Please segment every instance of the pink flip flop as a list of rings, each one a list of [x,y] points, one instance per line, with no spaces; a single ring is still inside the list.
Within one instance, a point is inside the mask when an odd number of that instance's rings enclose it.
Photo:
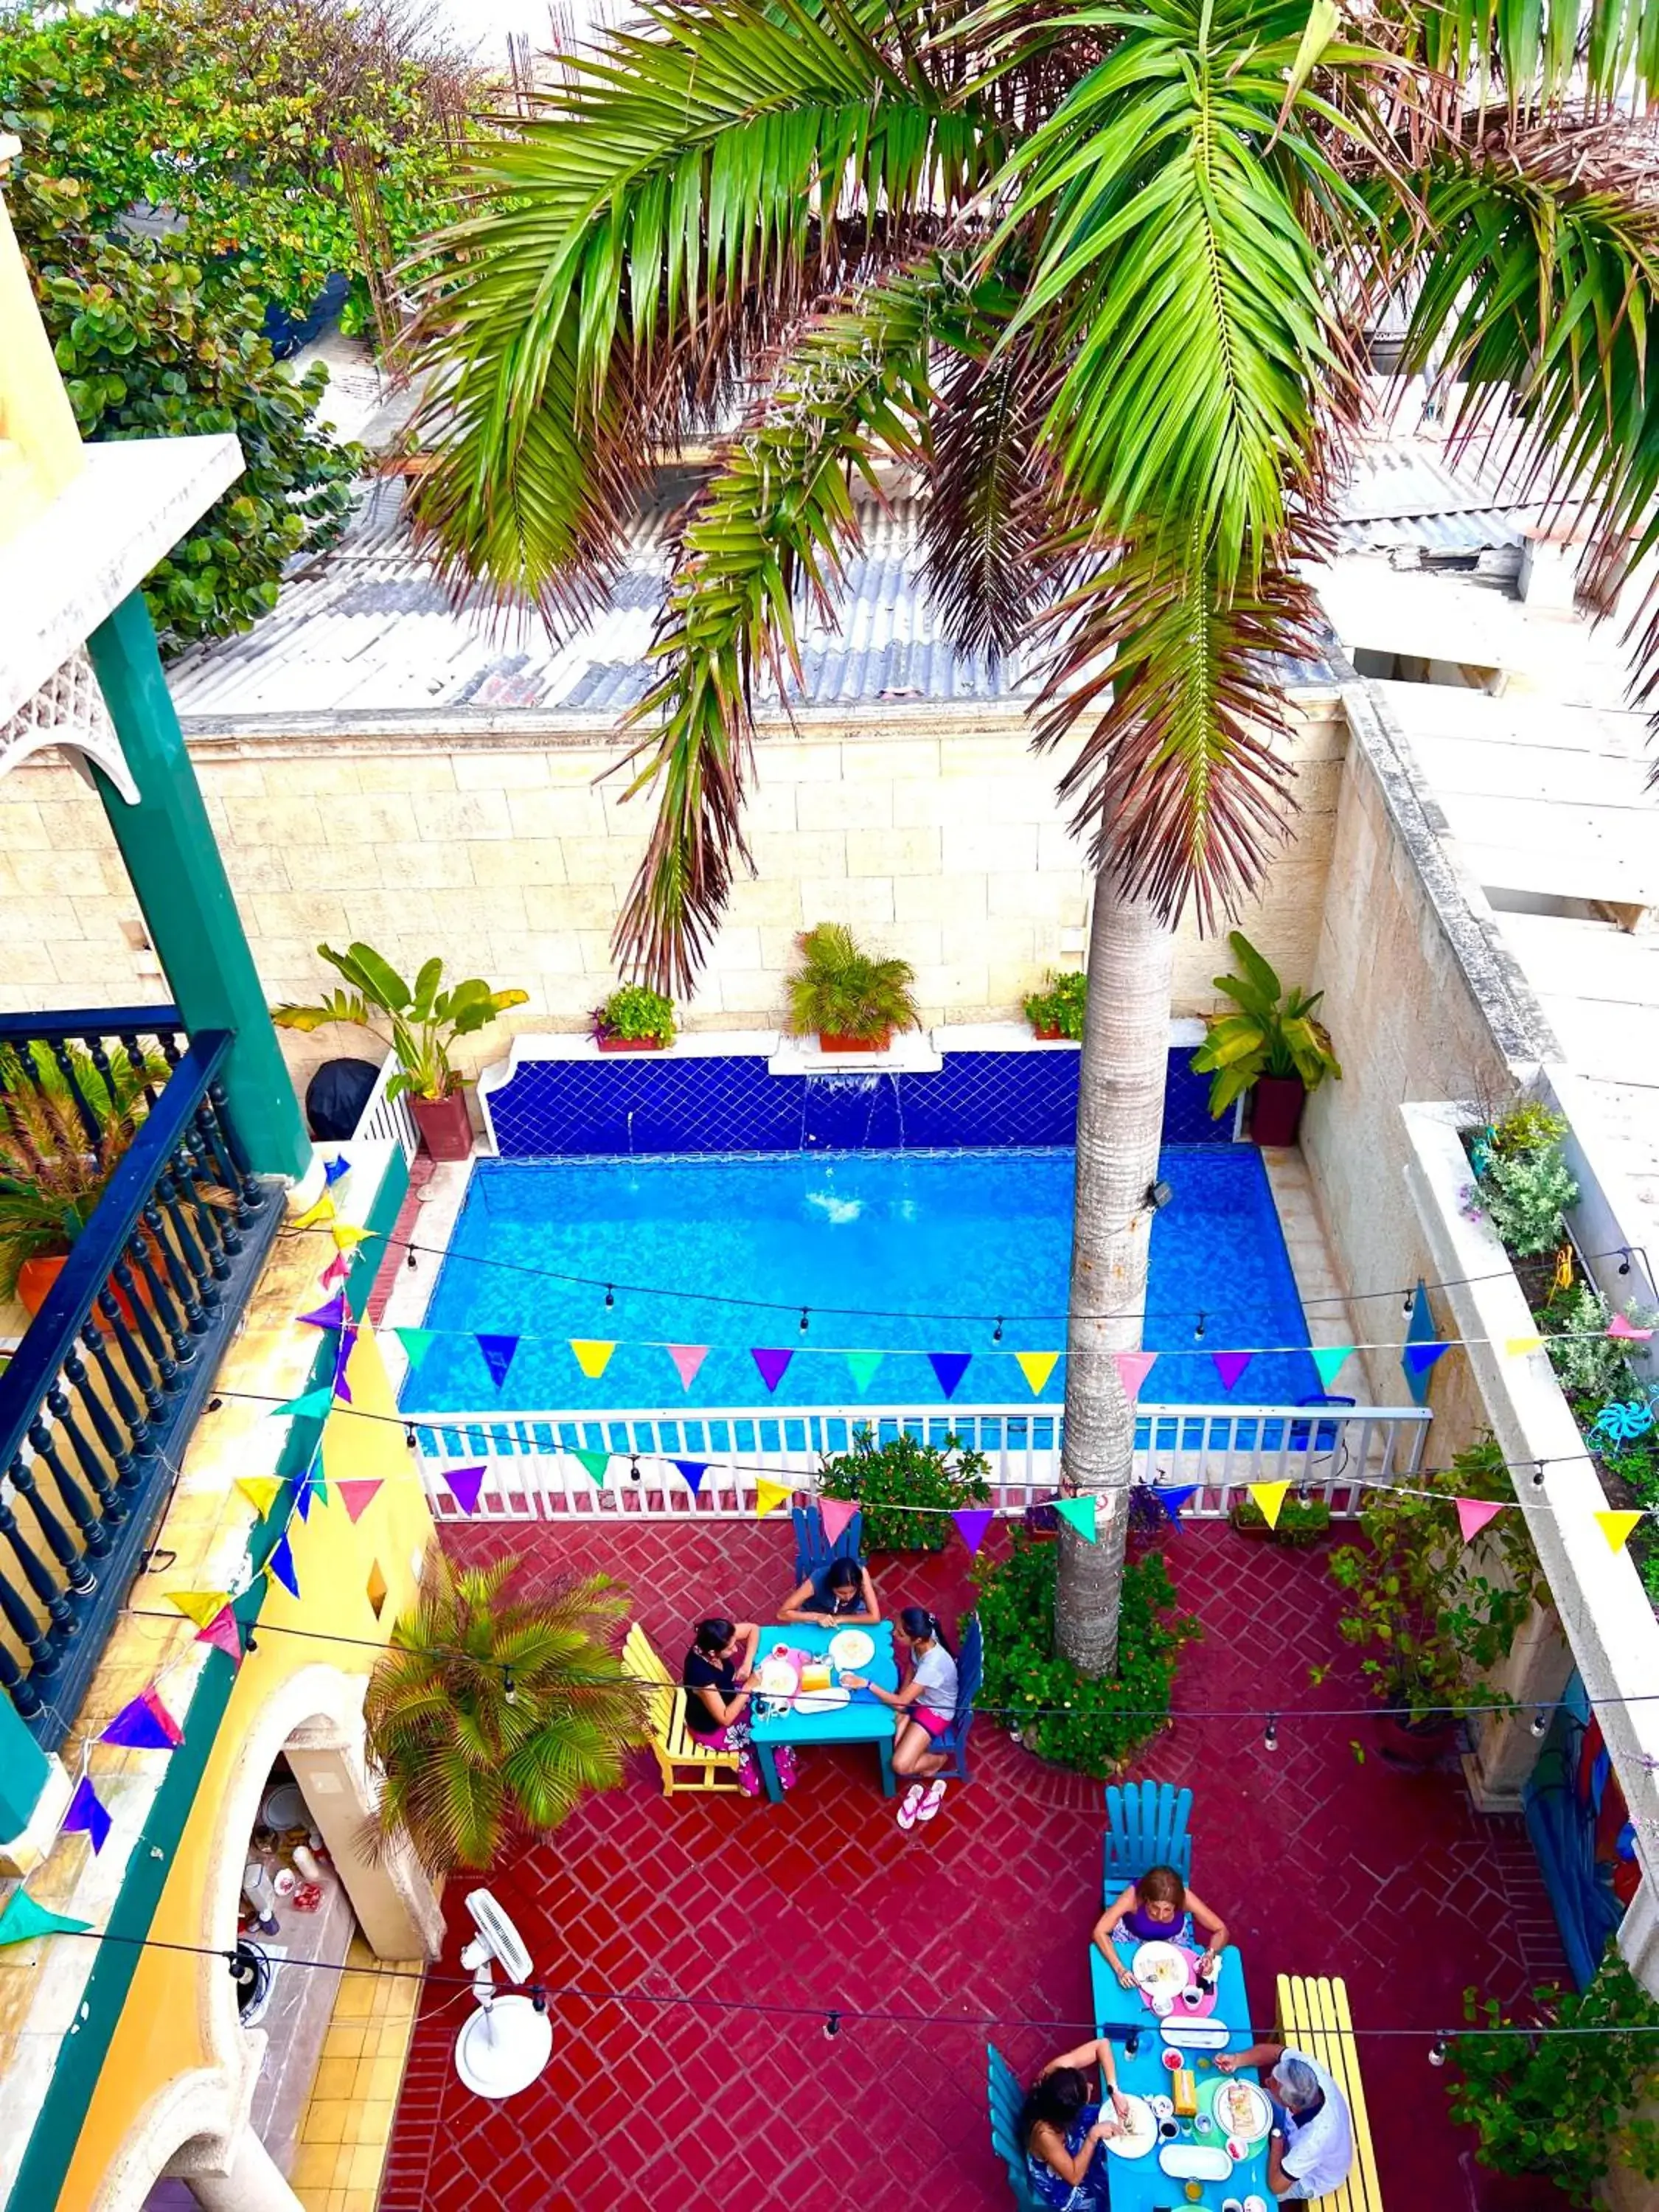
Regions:
[[[917,1782],[912,1784],[906,1793],[897,1812],[897,1822],[901,1828],[908,1832],[915,1825],[925,1795],[924,1785]]]
[[[934,1781],[928,1789],[915,1814],[916,1820],[926,1822],[935,1817],[939,1810],[946,1790],[946,1782],[941,1778]]]

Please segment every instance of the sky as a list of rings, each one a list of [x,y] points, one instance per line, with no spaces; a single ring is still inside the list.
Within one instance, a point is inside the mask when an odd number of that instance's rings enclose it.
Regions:
[[[519,33],[527,35],[535,49],[542,49],[550,44],[549,0],[441,0],[441,12],[448,18],[459,42],[471,49],[484,62],[505,62],[507,33]],[[604,14],[597,0],[557,0],[558,13],[580,36],[588,21]]]

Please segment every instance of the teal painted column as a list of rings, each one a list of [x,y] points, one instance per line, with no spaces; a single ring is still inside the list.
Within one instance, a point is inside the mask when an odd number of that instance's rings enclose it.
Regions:
[[[27,1830],[52,1771],[52,1763],[38,1746],[3,1693],[0,1693],[0,1847],[17,1838]]]
[[[97,769],[94,778],[155,947],[187,1030],[228,1028],[236,1037],[224,1077],[233,1119],[257,1172],[300,1177],[311,1163],[311,1146],[161,668],[153,627],[141,592],[135,592],[92,634],[88,647],[140,800],[130,806]]]

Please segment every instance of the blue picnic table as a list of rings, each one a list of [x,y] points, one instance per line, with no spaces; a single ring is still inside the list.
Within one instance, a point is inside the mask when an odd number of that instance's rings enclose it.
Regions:
[[[1139,2159],[1125,2160],[1103,2148],[1097,2154],[1108,2160],[1111,2212],[1152,2212],[1167,2205],[1200,2205],[1215,2212],[1230,2198],[1243,2200],[1254,2193],[1272,2206],[1268,2181],[1266,2139],[1233,2167],[1227,2179],[1203,2184],[1200,2198],[1188,2197],[1185,2185],[1162,2172],[1157,2148]],[[1118,2085],[1126,2094],[1146,2097],[1170,2094],[1171,2075],[1164,2065],[1159,2021],[1137,1990],[1124,1990],[1096,1946],[1090,1945],[1094,2013],[1098,2033],[1114,2026],[1137,2026],[1142,2030],[1137,2054],[1130,2057],[1122,2041],[1113,2042]],[[1228,1946],[1221,1954],[1214,2018],[1230,2027],[1227,2050],[1243,2051],[1259,2039],[1252,2027],[1243,1972],[1237,1947]],[[1221,2080],[1208,2053],[1191,2053],[1185,2060],[1197,2075],[1200,2112],[1206,2112]],[[1218,2126],[1205,2136],[1182,2136],[1224,2145],[1225,2131]],[[1257,2069],[1241,2068],[1237,2078],[1255,2081]],[[1133,1957],[1134,1945],[1119,1949],[1126,1962]]]
[[[768,1798],[775,1804],[782,1796],[774,1753],[780,1744],[803,1749],[827,1744],[873,1742],[878,1753],[883,1793],[891,1797],[895,1790],[891,1753],[896,1733],[895,1712],[865,1690],[853,1692],[848,1704],[833,1711],[815,1712],[787,1704],[761,1712],[751,1708],[751,1741]],[[757,1644],[756,1671],[773,1652],[784,1649],[824,1656],[837,1630],[799,1622],[763,1628]],[[864,1629],[875,1644],[874,1656],[852,1671],[893,1692],[899,1686],[890,1622],[881,1621]]]

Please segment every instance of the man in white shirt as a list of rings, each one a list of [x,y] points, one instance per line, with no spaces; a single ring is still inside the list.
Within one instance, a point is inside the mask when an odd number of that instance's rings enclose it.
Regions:
[[[1216,2061],[1218,2070],[1229,2074],[1252,2063],[1263,2069],[1262,2081],[1275,2106],[1268,2144],[1268,2181],[1275,2197],[1284,2203],[1299,2203],[1320,2197],[1337,2189],[1350,2172],[1355,2151],[1352,2120],[1342,2090],[1334,2078],[1310,2056],[1273,2042],[1264,2042],[1243,2053],[1223,2054]]]

